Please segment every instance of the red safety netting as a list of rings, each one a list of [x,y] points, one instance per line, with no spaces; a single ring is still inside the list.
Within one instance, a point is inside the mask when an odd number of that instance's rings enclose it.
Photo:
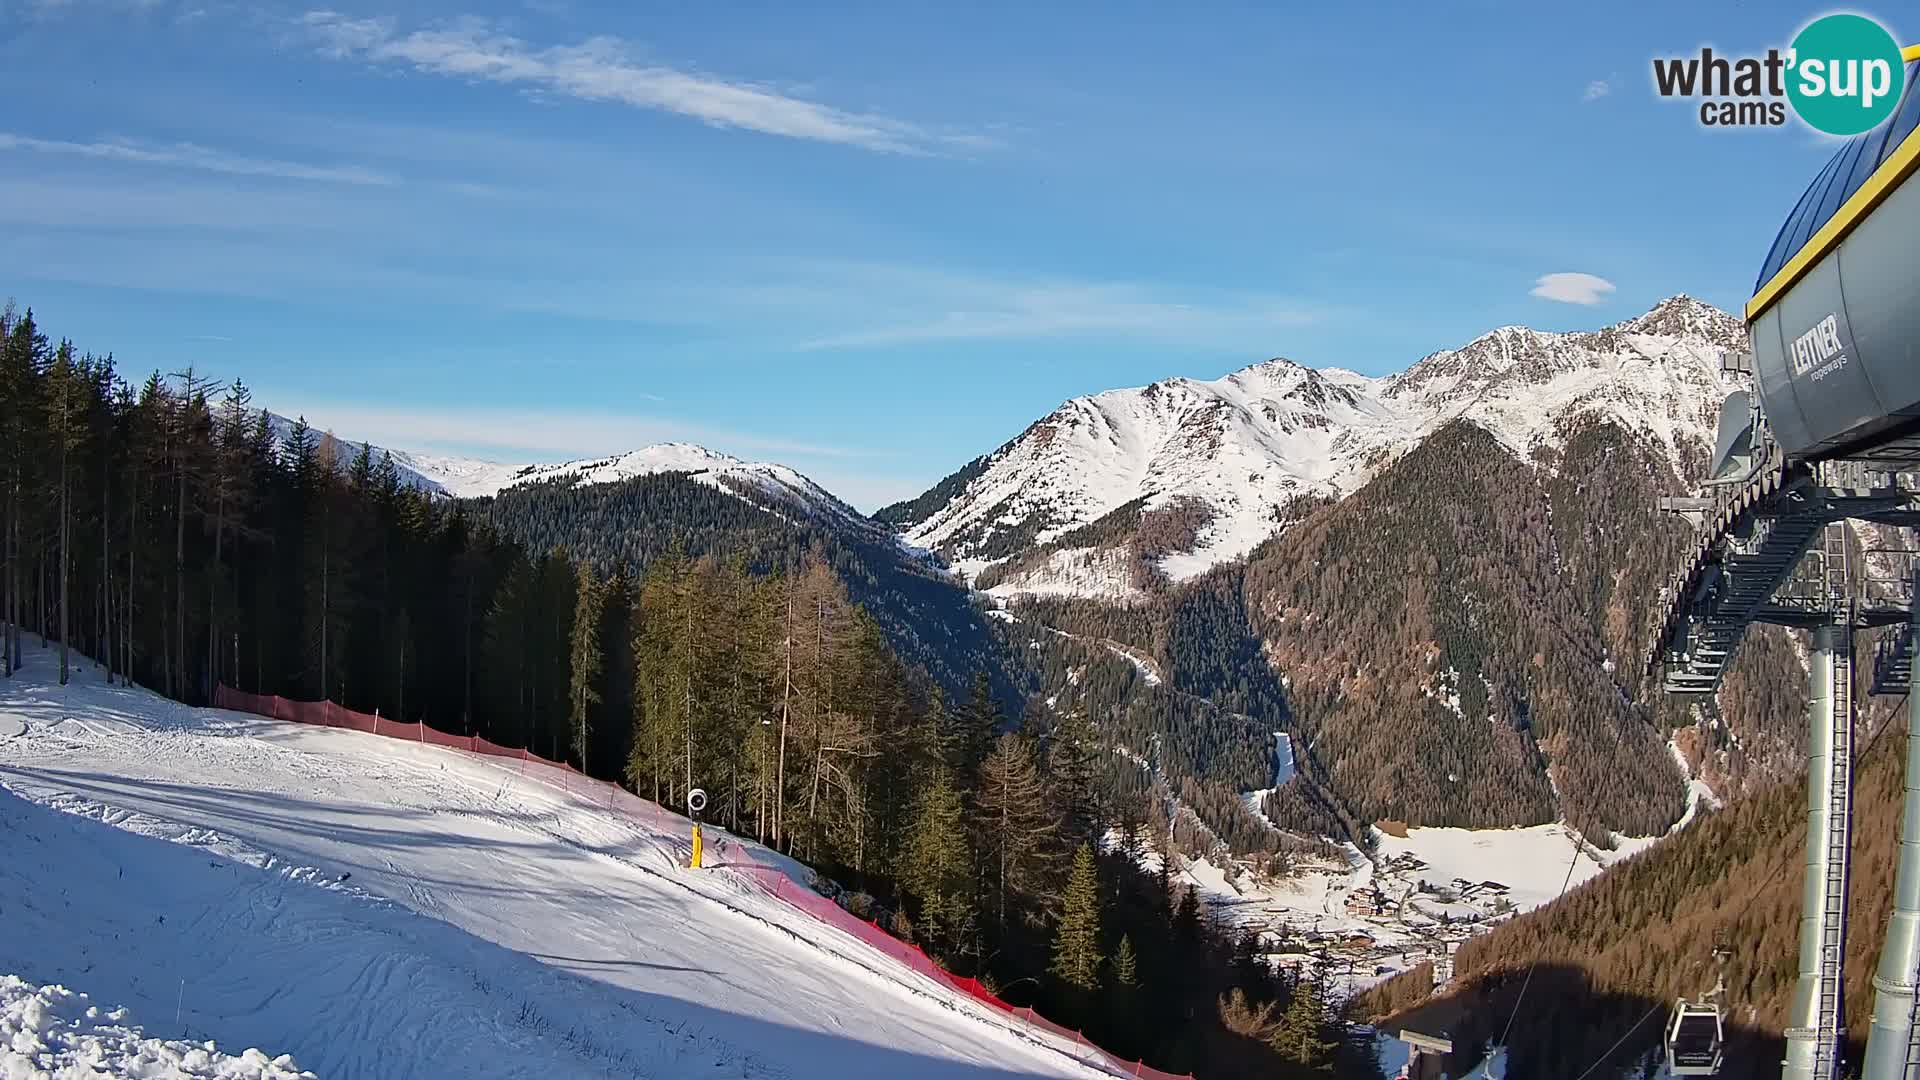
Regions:
[[[464,750],[472,750],[477,740],[477,736],[458,736],[441,732],[426,725],[422,724],[423,732],[422,741],[435,745]]]
[[[1187,1074],[1175,1074],[1153,1069],[1142,1062],[1122,1060],[1090,1042],[1084,1034],[1051,1022],[1028,1007],[1016,1007],[1000,998],[975,978],[954,976],[938,965],[917,946],[893,936],[872,921],[861,919],[829,898],[801,884],[762,857],[743,847],[752,865],[735,867],[782,901],[884,953],[902,965],[965,994],[1023,1023],[1075,1044],[1086,1052],[1088,1063],[1123,1076],[1168,1080],[1192,1080]]]
[[[474,736],[471,747],[472,751],[479,754],[525,760],[528,755],[524,749],[504,747],[489,741],[482,737]]]
[[[736,846],[748,861],[728,866],[786,904],[853,937],[905,967],[987,1005],[1015,1021],[1077,1045],[1088,1063],[1120,1076],[1160,1080],[1192,1080],[1192,1076],[1155,1070],[1142,1062],[1122,1060],[1088,1041],[1083,1034],[1051,1022],[1028,1007],[1014,1007],[974,978],[953,976],[916,946],[894,936],[872,921],[861,919],[831,899],[798,882],[765,857],[743,844]],[[348,729],[519,761],[523,772],[533,775],[543,767],[552,772],[543,781],[567,791],[606,799],[606,804],[663,832],[683,830],[687,820],[614,784],[585,776],[567,763],[550,761],[525,749],[501,746],[480,737],[449,735],[420,722],[402,723],[350,710],[329,702],[297,702],[275,696],[252,694],[217,685],[213,706],[292,722]]]

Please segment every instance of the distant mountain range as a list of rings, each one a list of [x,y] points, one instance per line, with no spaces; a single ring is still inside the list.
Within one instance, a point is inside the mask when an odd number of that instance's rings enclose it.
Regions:
[[[560,464],[503,464],[395,449],[407,482],[453,497],[492,497],[495,522],[538,549],[557,544],[637,567],[672,547],[778,568],[813,550],[829,557],[906,657],[955,691],[977,670],[991,670],[1006,702],[1095,714],[1117,744],[1160,748],[1159,774],[1208,831],[1238,847],[1270,844],[1274,823],[1308,841],[1378,817],[1479,826],[1571,820],[1591,836],[1661,831],[1682,810],[1688,770],[1725,790],[1777,772],[1794,752],[1774,707],[1799,676],[1776,664],[1733,673],[1719,724],[1668,745],[1668,734],[1692,720],[1636,679],[1651,600],[1685,532],[1656,506],[1701,473],[1727,383],[1721,358],[1745,339],[1738,319],[1687,296],[1670,297],[1638,317],[1591,332],[1556,333],[1504,326],[1379,378],[1277,358],[1213,380],[1174,379],[1072,399],[916,498],[865,517],[797,471],[678,442]],[[1284,729],[1298,749],[1299,776],[1272,791],[1271,735]]]
[[[389,453],[404,484],[454,499],[493,497],[512,487],[561,480],[582,485],[612,484],[644,476],[677,473],[740,498],[757,507],[777,513],[829,519],[857,527],[873,527],[862,514],[796,470],[781,464],[746,461],[690,443],[671,442],[655,444],[619,454],[554,463],[510,464],[475,458],[369,445],[375,459]],[[361,443],[329,432],[319,432],[322,438],[331,436],[344,448],[338,456],[349,461]],[[283,438],[295,422],[277,414],[267,413],[276,438]]]
[[[1115,539],[1133,535],[1135,521],[1101,522],[1116,512],[1132,520],[1168,508],[1180,509],[1179,544],[1156,544],[1153,569],[1175,583],[1247,554],[1298,515],[1303,502],[1346,497],[1450,420],[1478,423],[1522,461],[1556,452],[1566,420],[1579,414],[1604,417],[1643,437],[1683,472],[1711,439],[1715,413],[1728,388],[1719,373],[1721,356],[1745,338],[1737,318],[1682,294],[1662,301],[1646,314],[1596,331],[1558,334],[1508,326],[1419,359],[1403,372],[1378,378],[1276,358],[1207,382],[1178,378],[1069,400],[989,455],[976,459],[917,499],[883,508],[876,516],[901,529],[909,542],[937,552],[971,580],[1011,559],[1018,563],[989,580],[993,592],[1128,597],[1139,589],[1124,562],[1107,557]]]

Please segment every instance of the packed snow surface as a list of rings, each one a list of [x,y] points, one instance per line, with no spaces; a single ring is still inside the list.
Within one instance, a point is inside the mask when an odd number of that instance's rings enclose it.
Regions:
[[[1586,844],[1576,844],[1577,834],[1560,823],[1521,828],[1479,829],[1420,827],[1409,829],[1405,839],[1374,830],[1378,844],[1374,861],[1385,864],[1404,852],[1427,864],[1427,868],[1414,875],[1440,887],[1459,879],[1472,883],[1491,881],[1508,887],[1507,897],[1518,911],[1534,908],[1558,898],[1564,887],[1569,889],[1594,877],[1622,857],[1651,843],[1635,843],[1630,850],[1602,852]]]
[[[131,1010],[151,1038],[270,1048],[324,1077],[466,1076],[791,1078],[1099,1076],[1060,1047],[1011,1028],[1004,1018],[792,909],[724,868],[729,854],[709,838],[717,869],[686,870],[686,834],[637,818],[602,786],[566,792],[561,771],[373,736],[177,706],[141,690],[107,687],[88,664],[67,689],[51,685],[53,665],[36,650],[23,674],[0,685],[0,712],[25,719],[25,734],[0,741],[0,830],[9,848],[0,870],[0,972],[76,987]]]
[[[128,1019],[127,1010],[96,1006],[88,996],[59,985],[38,986],[12,975],[0,975],[0,1075],[9,1080],[109,1077],[136,1077],[151,1080],[311,1080],[315,1074],[301,1070],[290,1056],[271,1057],[252,1047],[236,1057],[216,1050],[214,1043],[149,1038]]]

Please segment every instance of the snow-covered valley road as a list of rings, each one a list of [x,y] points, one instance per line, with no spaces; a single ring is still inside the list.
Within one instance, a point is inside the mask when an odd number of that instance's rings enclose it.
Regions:
[[[50,657],[32,648],[27,669],[0,687],[0,934],[0,973],[69,986],[131,1010],[150,1035],[289,1054],[321,1077],[565,1076],[763,1078],[1105,1076],[1011,1028],[998,1016],[794,911],[728,872],[685,870],[685,841],[521,773],[515,763],[349,732],[181,707],[145,692],[106,686],[87,663],[71,687],[52,686]]]

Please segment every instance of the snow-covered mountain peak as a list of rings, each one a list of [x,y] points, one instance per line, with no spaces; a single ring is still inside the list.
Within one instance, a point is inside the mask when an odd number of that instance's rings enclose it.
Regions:
[[[1674,338],[1693,344],[1702,344],[1724,349],[1742,349],[1746,347],[1747,337],[1744,324],[1735,316],[1685,294],[1677,294],[1659,302],[1645,314],[1618,324],[1617,329],[1626,332]]]
[[[609,484],[662,473],[680,473],[787,517],[826,515],[852,521],[865,521],[856,511],[798,471],[778,463],[746,461],[690,442],[662,442],[617,454],[557,463],[505,466],[460,459],[398,453],[409,466],[450,493],[464,497],[495,495],[509,488],[549,480],[586,485]]]
[[[1740,321],[1693,298],[1675,295],[1635,318],[1597,330],[1565,333],[1505,325],[1419,359],[1403,372],[1378,378],[1277,357],[1208,381],[1174,378],[1069,400],[992,454],[942,502],[904,522],[908,542],[944,553],[963,572],[974,573],[1135,503],[1145,513],[1172,506],[1193,533],[1190,546],[1160,559],[1160,569],[1176,580],[1248,552],[1283,526],[1299,495],[1343,497],[1446,422],[1462,418],[1482,425],[1522,458],[1563,438],[1564,420],[1587,413],[1610,419],[1661,448],[1678,469],[1692,448],[1709,439],[1715,411],[1726,389],[1719,371],[1721,354],[1745,341]],[[1087,582],[1119,563],[1088,552],[1055,552],[1040,571],[1003,574],[999,592],[1129,592],[1127,582]]]
[[[545,481],[564,481],[583,485],[608,484],[661,473],[680,473],[789,518],[826,516],[871,529],[865,517],[794,468],[772,462],[751,462],[689,442],[677,441],[652,444],[618,454],[553,463],[513,464],[439,453],[370,447],[373,458],[390,453],[403,484],[450,498],[488,498],[515,486]],[[284,441],[295,423],[269,411],[268,418],[276,441]],[[343,449],[338,460],[349,460],[360,443],[316,430],[315,438],[336,438]]]

